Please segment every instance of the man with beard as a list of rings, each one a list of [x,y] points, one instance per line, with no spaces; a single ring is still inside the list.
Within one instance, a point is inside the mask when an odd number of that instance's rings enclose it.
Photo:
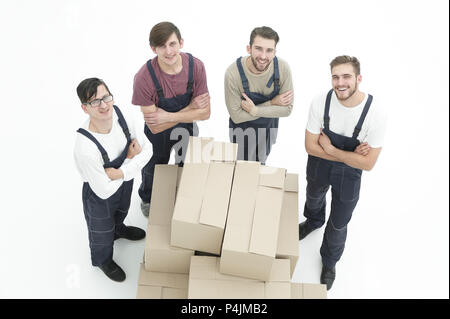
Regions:
[[[256,28],[251,32],[249,45],[247,47],[248,56],[238,58],[227,70],[225,76],[225,99],[230,117],[229,121],[230,141],[238,144],[238,159],[258,161],[265,163],[277,136],[279,117],[286,117],[290,115],[293,105],[293,87],[290,69],[286,62],[276,57],[276,46],[279,40],[278,34],[271,28],[265,26]]]
[[[307,173],[307,187],[306,202],[304,208],[305,221],[299,224],[299,239],[301,240],[314,230],[319,228],[325,223],[326,207],[326,194],[331,185],[332,193],[331,211],[326,227],[320,251],[323,265],[320,282],[326,284],[329,291],[336,277],[335,265],[343,253],[347,232],[347,227],[359,198],[362,170],[371,170],[374,166],[381,151],[383,142],[386,123],[384,113],[370,94],[359,91],[359,85],[363,79],[360,73],[360,64],[357,58],[348,56],[338,56],[330,63],[333,89],[326,94],[322,94],[313,100],[310,108],[309,117],[305,134],[305,146],[308,154]]]
[[[154,170],[156,164],[168,164],[172,147],[175,151],[175,162],[182,167],[189,136],[198,136],[198,128],[195,121],[208,119],[210,115],[210,100],[207,85],[204,64],[198,59],[187,53],[180,52],[184,43],[179,30],[175,25],[169,22],[162,22],[155,25],[150,32],[149,40],[151,49],[156,56],[141,67],[134,79],[132,103],[141,107],[145,122],[144,130],[145,134],[152,144],[153,148],[153,156],[142,170],[142,182],[138,192],[142,200],[141,209],[143,214],[148,217],[152,192]]]

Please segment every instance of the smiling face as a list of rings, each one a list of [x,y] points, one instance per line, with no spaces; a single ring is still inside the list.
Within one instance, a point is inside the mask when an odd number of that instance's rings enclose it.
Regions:
[[[183,39],[179,40],[177,36],[174,32],[162,46],[152,47],[152,51],[158,56],[158,62],[170,67],[175,65],[178,61],[180,56],[180,51],[183,47]]]
[[[111,95],[104,85],[98,85],[96,94],[89,99],[88,102],[92,102],[93,100],[100,99],[101,101],[99,106],[94,107],[89,104],[82,104],[83,109],[90,117],[91,121],[104,121],[111,120],[113,115],[113,100],[109,102],[105,103],[102,99],[105,97]]]
[[[358,90],[358,86],[362,79],[361,75],[356,75],[353,66],[349,63],[345,63],[336,66],[332,68],[332,86],[338,99],[341,101],[345,101],[351,98]]]
[[[247,51],[250,55],[251,60],[252,64],[250,66],[250,70],[255,73],[261,73],[265,71],[269,66],[272,60],[274,59],[276,52],[275,46],[276,46],[275,40],[269,39],[264,38],[260,36],[256,36],[251,46],[247,46]]]

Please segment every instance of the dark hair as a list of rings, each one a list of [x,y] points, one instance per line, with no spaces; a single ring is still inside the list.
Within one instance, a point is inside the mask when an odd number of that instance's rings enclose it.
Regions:
[[[331,70],[336,66],[338,65],[350,63],[352,65],[356,76],[360,75],[360,63],[356,57],[352,57],[347,55],[341,55],[343,56],[339,56],[333,59],[330,63]]]
[[[258,27],[254,29],[251,33],[250,38],[250,45],[251,47],[253,43],[256,36],[260,36],[266,39],[270,39],[275,41],[275,47],[279,41],[279,37],[276,31],[275,32],[272,28],[265,26],[261,26],[263,27]]]
[[[103,80],[96,78],[89,78],[84,80],[78,85],[77,89],[77,93],[80,100],[83,104],[87,103],[92,97],[96,95],[97,91],[97,89],[100,85],[104,85],[109,94],[111,94],[111,93],[108,87]]]
[[[179,41],[181,41],[181,35],[179,30],[173,23],[169,22],[163,22],[156,24],[152,29],[149,38],[150,46],[153,47],[158,47],[164,45],[165,43],[173,33],[175,33]]]

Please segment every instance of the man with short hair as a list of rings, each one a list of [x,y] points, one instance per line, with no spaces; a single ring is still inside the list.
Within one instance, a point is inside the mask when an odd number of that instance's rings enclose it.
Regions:
[[[152,28],[149,39],[151,49],[157,56],[142,66],[135,76],[133,92],[132,103],[140,106],[146,123],[144,129],[145,134],[153,146],[153,156],[142,170],[142,182],[138,192],[142,200],[141,209],[144,215],[148,217],[152,190],[154,170],[156,164],[168,164],[172,147],[175,152],[175,162],[182,166],[188,142],[190,136],[198,136],[198,128],[195,121],[206,120],[210,115],[210,102],[204,65],[200,60],[187,53],[180,52],[184,43],[179,30],[172,22],[160,22]]]
[[[290,115],[293,105],[293,87],[290,69],[288,63],[276,56],[276,46],[279,40],[278,34],[269,27],[264,26],[255,28],[250,34],[250,42],[247,48],[248,56],[238,58],[227,70],[225,76],[225,100],[230,117],[229,121],[230,141],[238,144],[238,159],[245,160],[259,161],[264,165],[277,136],[279,117],[286,117]]]
[[[89,242],[92,265],[97,266],[111,279],[119,282],[125,280],[125,272],[113,261],[113,245],[115,240],[121,238],[132,240],[139,240],[145,238],[145,231],[139,228],[131,226],[125,226],[124,222],[129,210],[134,178],[140,171],[150,157],[150,146],[141,132],[131,120],[126,118],[114,103],[113,97],[104,81],[97,78],[90,78],[82,81],[77,88],[77,92],[83,111],[90,117],[78,131],[74,152],[76,166],[84,182],[82,192],[83,208],[88,228]]]
[[[311,104],[308,121],[305,133],[305,146],[308,154],[307,173],[307,187],[306,202],[304,208],[305,221],[299,224],[299,239],[301,240],[314,230],[319,228],[325,223],[326,209],[326,194],[331,185],[332,193],[331,211],[326,227],[320,252],[322,257],[322,264],[321,283],[326,285],[328,290],[332,287],[336,274],[335,265],[343,254],[347,233],[347,227],[359,198],[362,170],[371,170],[374,166],[381,151],[384,138],[386,122],[384,112],[370,94],[363,93],[358,89],[362,79],[360,72],[360,64],[357,58],[348,56],[338,56],[331,62],[332,88],[329,92],[316,97]]]

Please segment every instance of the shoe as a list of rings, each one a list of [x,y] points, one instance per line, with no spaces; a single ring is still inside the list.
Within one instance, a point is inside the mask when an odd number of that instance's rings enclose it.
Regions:
[[[110,261],[106,263],[99,267],[105,274],[107,277],[114,281],[118,282],[122,282],[124,281],[126,277],[125,273],[120,266],[119,266],[112,260],[110,260]]]
[[[336,275],[336,271],[334,266],[332,269],[326,268],[328,267],[323,266],[321,275],[320,280],[321,284],[325,284],[327,288],[327,290],[330,290],[334,282]]]
[[[149,216],[150,203],[146,203],[142,201],[141,202],[141,210],[144,216],[147,217]]]
[[[299,240],[301,240],[303,239],[309,234],[316,229],[310,227],[307,222],[308,221],[305,221],[299,224]]]
[[[125,229],[119,233],[115,233],[115,239],[122,238],[130,240],[135,241],[143,239],[146,235],[145,231],[137,227],[131,226],[125,226]]]

